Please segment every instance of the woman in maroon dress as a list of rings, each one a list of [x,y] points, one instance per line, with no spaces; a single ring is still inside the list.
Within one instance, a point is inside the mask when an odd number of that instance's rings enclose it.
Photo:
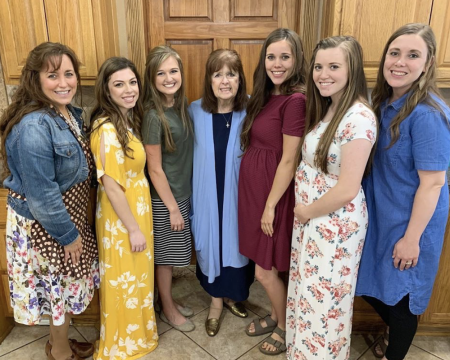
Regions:
[[[278,272],[289,270],[290,249],[293,224],[294,194],[293,176],[296,150],[303,132],[306,107],[305,88],[306,67],[301,40],[296,33],[288,29],[280,28],[272,32],[266,39],[261,50],[259,62],[254,74],[254,88],[249,102],[241,136],[241,142],[244,153],[240,170],[238,203],[240,253],[256,263],[255,276],[264,287],[272,304],[272,313],[264,318],[250,323],[246,330],[247,335],[254,336],[269,333],[273,334],[259,347],[264,354],[276,354],[286,350],[284,343],[287,292],[284,283],[278,276]]]

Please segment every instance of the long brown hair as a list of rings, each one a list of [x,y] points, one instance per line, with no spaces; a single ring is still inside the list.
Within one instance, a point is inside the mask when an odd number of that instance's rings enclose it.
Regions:
[[[102,65],[99,71],[95,86],[95,93],[96,103],[92,112],[90,124],[92,133],[104,123],[109,122],[113,124],[117,132],[117,138],[123,149],[126,156],[132,158],[133,150],[128,145],[131,140],[128,134],[127,124],[131,127],[135,136],[141,140],[141,125],[143,114],[143,109],[141,97],[142,91],[142,85],[140,76],[133,62],[123,57],[113,57],[106,60]],[[108,84],[113,74],[124,69],[130,69],[136,77],[139,91],[139,97],[134,107],[128,113],[128,119],[125,118],[117,104],[111,99]],[[105,117],[107,119],[93,128],[93,124],[96,119]]]
[[[173,107],[179,114],[187,136],[193,132],[192,125],[188,113],[188,105],[185,93],[185,82],[184,71],[181,59],[178,53],[172,48],[168,46],[157,46],[151,50],[147,57],[144,79],[144,93],[143,100],[145,111],[149,111],[155,109],[162,126],[166,151],[170,152],[174,152],[176,148],[170,129],[168,121],[164,114],[165,95],[156,88],[155,82],[158,71],[162,63],[170,57],[172,57],[177,61],[182,81],[180,88],[176,93],[174,97],[175,101]]]
[[[412,84],[404,104],[397,115],[395,116],[390,125],[390,129],[391,141],[388,148],[393,146],[400,136],[400,124],[414,109],[419,103],[423,102],[428,104],[444,114],[440,106],[433,99],[430,95],[431,94],[441,97],[440,93],[436,85],[436,40],[433,32],[430,26],[418,23],[410,23],[401,27],[394,32],[386,43],[380,63],[377,77],[377,81],[372,93],[372,102],[375,113],[379,119],[381,115],[381,107],[384,102],[392,96],[393,90],[384,77],[383,70],[387,52],[391,43],[397,38],[403,35],[419,35],[424,41],[427,47],[427,56],[425,70]]]
[[[280,93],[283,95],[289,95],[298,92],[305,93],[306,73],[306,62],[305,62],[302,42],[297,33],[289,29],[283,28],[278,28],[268,35],[263,44],[260,54],[259,61],[253,76],[253,90],[247,108],[247,113],[243,123],[243,129],[241,135],[241,145],[243,152],[248,148],[250,141],[250,132],[255,118],[267,103],[269,99],[274,86],[267,74],[265,66],[265,59],[268,46],[276,42],[286,40],[290,45],[294,61],[294,65],[292,71],[280,87]]]
[[[217,113],[218,109],[218,101],[212,89],[212,77],[213,73],[218,71],[226,65],[232,71],[239,73],[239,87],[235,97],[233,111],[241,111],[245,109],[248,102],[248,98],[246,88],[246,81],[241,60],[238,53],[234,50],[226,49],[219,49],[214,51],[210,54],[206,63],[206,68],[204,82],[204,87],[202,101],[202,109],[210,113]]]
[[[307,83],[307,105],[305,130],[305,134],[302,139],[297,150],[296,161],[296,166],[298,166],[301,160],[302,147],[305,137],[325,116],[331,104],[331,99],[328,97],[323,97],[313,80],[316,56],[319,50],[339,47],[343,52],[347,62],[348,68],[348,79],[335,113],[320,140],[317,147],[315,159],[315,165],[323,172],[328,174],[328,152],[338,127],[343,117],[348,110],[356,101],[360,101],[370,108],[367,98],[367,87],[366,80],[363,68],[363,55],[361,46],[353,37],[347,36],[335,36],[321,40],[315,47],[310,64],[309,73]],[[368,166],[366,172],[370,167],[370,163]]]
[[[57,104],[51,101],[43,92],[40,80],[40,72],[50,70],[58,70],[61,65],[63,55],[68,56],[72,63],[77,80],[77,88],[80,84],[79,63],[74,52],[67,46],[59,43],[45,42],[35,47],[29,54],[21,73],[20,83],[15,93],[12,98],[12,102],[3,113],[0,119],[1,151],[1,157],[5,170],[5,174],[7,177],[10,173],[7,162],[6,145],[5,147],[6,139],[14,126],[19,123],[24,116],[32,112],[45,109],[49,112],[52,107],[57,108]],[[80,105],[81,103],[81,92],[79,92],[80,96]]]

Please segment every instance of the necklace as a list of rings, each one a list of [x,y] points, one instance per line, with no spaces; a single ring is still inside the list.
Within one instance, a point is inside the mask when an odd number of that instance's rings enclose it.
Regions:
[[[229,128],[230,128],[231,125],[230,124],[232,117],[233,113],[231,112],[229,117],[228,118],[224,115],[226,114],[221,113],[221,114],[226,122],[226,127]]]

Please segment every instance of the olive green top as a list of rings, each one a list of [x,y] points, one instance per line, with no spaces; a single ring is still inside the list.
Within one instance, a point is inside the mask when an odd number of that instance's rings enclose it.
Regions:
[[[191,196],[191,186],[193,153],[193,137],[189,130],[183,127],[179,112],[172,108],[167,108],[164,114],[169,124],[171,132],[176,149],[174,152],[168,152],[165,148],[164,132],[159,118],[155,109],[153,109],[145,113],[142,125],[142,137],[144,145],[156,145],[161,144],[162,158],[162,168],[166,176],[173,195],[177,201],[183,200]],[[154,199],[161,199],[153,185],[150,180],[151,188],[151,197]]]

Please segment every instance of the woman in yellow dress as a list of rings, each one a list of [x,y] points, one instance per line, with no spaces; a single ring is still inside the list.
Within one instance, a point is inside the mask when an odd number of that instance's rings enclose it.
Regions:
[[[97,344],[93,359],[137,359],[156,349],[158,338],[153,304],[154,276],[153,247],[153,226],[149,185],[144,173],[146,157],[140,137],[143,109],[139,96],[141,92],[141,81],[134,64],[126,58],[109,58],[100,69],[95,89],[97,103],[91,115],[91,145],[95,160],[99,185],[97,196],[96,229],[99,246],[100,270],[101,279],[100,284],[101,322],[100,340]]]

